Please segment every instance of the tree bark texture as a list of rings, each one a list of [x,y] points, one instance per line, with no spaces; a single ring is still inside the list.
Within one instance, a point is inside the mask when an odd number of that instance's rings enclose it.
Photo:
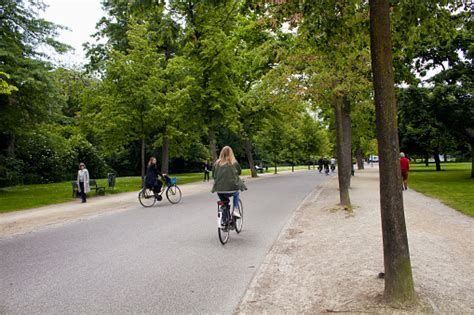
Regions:
[[[355,154],[356,152],[356,158],[358,170],[364,169],[364,165],[363,154],[362,149],[358,146],[356,149]]]
[[[218,158],[216,144],[215,136],[215,132],[214,128],[209,127],[208,130],[208,134],[209,150],[214,163]]]
[[[389,0],[369,0],[370,10],[370,28],[373,81],[375,94],[376,122],[379,156],[381,215],[384,255],[385,283],[384,298],[391,304],[400,304],[411,303],[416,299],[413,282],[404,212],[402,192],[400,188],[401,178],[399,159],[399,142],[398,138],[396,105],[392,59],[392,50],[390,30]]]
[[[335,95],[333,98],[333,105],[335,113],[336,135],[336,146],[338,170],[338,175],[340,199],[340,204],[346,207],[350,208],[351,206],[349,191],[350,186],[352,162],[352,151],[351,147],[352,143],[352,134],[350,112],[350,103],[346,96],[340,95]]]
[[[249,165],[251,172],[251,176],[254,177],[258,177],[257,172],[255,167],[255,163],[253,158],[252,149],[252,144],[250,139],[246,138],[245,140],[244,138],[244,145],[245,151]]]
[[[163,135],[162,154],[161,173],[164,174],[168,174],[169,172],[169,137],[166,133],[166,130],[164,135]]]

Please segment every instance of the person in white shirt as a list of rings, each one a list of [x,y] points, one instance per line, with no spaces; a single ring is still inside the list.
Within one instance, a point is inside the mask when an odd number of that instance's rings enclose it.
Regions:
[[[77,179],[77,183],[79,188],[79,192],[81,196],[82,200],[82,204],[86,202],[86,193],[90,192],[89,179],[89,173],[84,163],[80,163],[79,168]]]

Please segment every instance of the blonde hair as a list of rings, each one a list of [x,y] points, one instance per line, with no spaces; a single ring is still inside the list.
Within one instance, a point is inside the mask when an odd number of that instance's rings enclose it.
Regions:
[[[234,155],[232,148],[228,146],[224,146],[226,147],[223,147],[220,153],[219,158],[216,162],[216,165],[222,166],[225,165],[232,165],[237,163],[237,161]]]

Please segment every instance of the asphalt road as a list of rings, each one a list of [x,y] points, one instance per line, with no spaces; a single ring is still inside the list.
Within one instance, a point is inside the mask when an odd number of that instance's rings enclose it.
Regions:
[[[128,210],[104,215],[59,226],[55,226],[35,232],[10,238],[0,239],[0,314],[19,314],[46,313],[50,314],[95,313],[232,313],[239,302],[254,274],[273,244],[282,228],[305,196],[327,178],[316,171],[300,171],[293,173],[286,173],[247,182],[248,191],[241,193],[245,213],[243,232],[238,235],[232,231],[230,241],[224,246],[219,243],[216,225],[216,195],[201,193],[183,197],[181,204],[171,205],[165,201],[152,208],[143,208],[138,204]]]

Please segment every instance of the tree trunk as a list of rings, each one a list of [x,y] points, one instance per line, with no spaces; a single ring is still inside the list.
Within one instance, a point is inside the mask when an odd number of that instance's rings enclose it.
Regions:
[[[370,10],[370,27],[371,49],[373,80],[375,95],[377,138],[379,154],[380,191],[381,213],[384,255],[385,283],[384,297],[391,304],[401,304],[414,302],[416,298],[414,288],[404,212],[402,192],[400,188],[401,178],[399,159],[399,145],[397,125],[397,117],[392,58],[392,50],[390,30],[390,15],[389,0],[369,0]]]
[[[208,130],[208,134],[209,150],[214,163],[218,158],[216,144],[215,136],[215,132],[214,128],[209,127]]]
[[[7,148],[7,156],[10,157],[14,157],[15,155],[15,135],[13,134],[9,136],[7,136],[8,141]]]
[[[274,150],[273,154],[274,168],[274,174],[277,174],[277,164],[276,157],[276,153]]]
[[[436,171],[441,171],[441,164],[439,156],[439,149],[440,148],[436,147],[433,154],[433,157],[435,161],[436,167]]]
[[[244,138],[244,145],[245,151],[249,165],[251,172],[251,176],[254,177],[258,177],[257,172],[255,166],[255,164],[252,153],[252,144],[250,139],[246,138],[245,140]]]
[[[363,153],[361,148],[358,146],[356,149],[356,157],[358,170],[364,169]]]
[[[338,175],[340,199],[340,204],[350,209],[351,205],[349,191],[351,178],[352,162],[351,150],[352,136],[350,112],[350,103],[346,96],[336,95],[333,98],[333,105],[335,113],[336,135],[336,146],[338,170]],[[333,87],[335,87],[335,81]]]
[[[428,167],[429,165],[429,157],[427,154],[425,157],[425,166]]]
[[[308,170],[311,170],[311,157],[308,157]]]
[[[169,137],[166,133],[166,130],[163,136],[162,154],[161,173],[164,174],[168,174],[169,172]]]
[[[141,177],[142,187],[144,187],[145,183],[145,138],[146,137],[142,136],[141,141]]]

